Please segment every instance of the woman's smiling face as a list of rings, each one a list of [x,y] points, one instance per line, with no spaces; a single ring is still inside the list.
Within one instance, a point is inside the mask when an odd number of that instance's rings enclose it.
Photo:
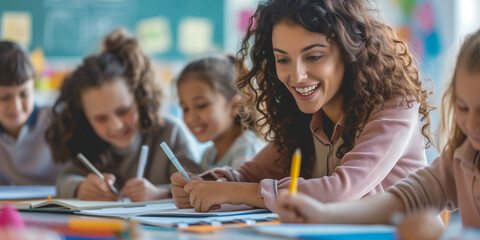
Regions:
[[[328,40],[326,35],[309,31],[300,25],[283,21],[276,24],[273,29],[272,36],[272,43],[276,64],[276,70],[278,79],[284,84],[294,97],[297,104],[300,110],[305,113],[314,113],[329,105],[335,105],[335,109],[339,109],[339,104],[342,101],[336,101],[340,96],[339,91],[342,84],[344,73],[344,65],[339,47],[335,42]]]

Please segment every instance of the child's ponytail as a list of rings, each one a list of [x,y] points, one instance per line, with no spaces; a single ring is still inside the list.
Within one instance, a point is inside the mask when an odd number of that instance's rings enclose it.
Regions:
[[[137,102],[140,114],[141,123],[143,127],[148,127],[155,123],[161,123],[157,113],[160,109],[160,99],[162,95],[160,88],[155,82],[155,76],[150,59],[144,54],[137,39],[124,29],[122,28],[117,28],[105,37],[103,41],[102,54],[111,54],[117,57],[123,65],[128,85],[134,92],[136,99],[142,100]],[[155,122],[151,122],[153,118]],[[149,116],[142,116],[146,114]]]
[[[108,149],[110,145],[98,137],[85,116],[80,95],[84,89],[101,86],[112,81],[124,81],[134,96],[138,111],[142,131],[162,125],[159,114],[161,92],[159,87],[155,84],[154,74],[150,61],[141,49],[137,40],[124,29],[116,29],[106,36],[103,41],[103,48],[101,54],[86,57],[80,66],[70,75],[65,80],[60,90],[60,94],[53,107],[53,119],[46,133],[46,138],[52,150],[54,161],[59,162],[64,162],[75,157],[78,152],[82,152],[94,162],[99,161],[98,155]]]

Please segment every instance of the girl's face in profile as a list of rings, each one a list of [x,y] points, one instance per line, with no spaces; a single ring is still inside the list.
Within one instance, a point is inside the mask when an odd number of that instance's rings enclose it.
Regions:
[[[83,109],[87,119],[97,135],[103,140],[119,148],[127,147],[132,143],[139,128],[139,116],[135,100],[133,95],[130,91],[124,80],[118,79],[106,83],[99,87],[93,87],[83,90],[81,94],[81,98]]]
[[[344,72],[344,65],[339,47],[332,41],[327,41],[326,35],[309,31],[300,25],[286,22],[280,22],[274,25],[272,36],[272,42],[276,65],[276,70],[279,80],[284,84],[294,97],[297,104],[300,110],[305,113],[314,113],[318,111],[322,108],[340,109],[339,104],[341,104],[339,91],[342,83]]]
[[[479,93],[480,87],[480,72],[472,73],[460,67],[455,77],[455,94],[456,98],[455,109],[455,116],[456,122],[462,131],[467,137],[476,150],[480,151],[480,97]]]
[[[221,139],[222,135],[226,133],[235,124],[234,120],[237,115],[237,109],[235,103],[235,97],[230,101],[226,99],[226,97],[201,80],[192,77],[179,84],[178,89],[178,93],[180,101],[180,105],[183,111],[183,118],[185,123],[191,132],[192,132],[199,142],[206,142],[211,140],[215,141]]]

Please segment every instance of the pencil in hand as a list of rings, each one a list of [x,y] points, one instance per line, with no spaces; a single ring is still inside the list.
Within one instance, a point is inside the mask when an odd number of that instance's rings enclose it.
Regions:
[[[77,156],[78,159],[92,172],[96,175],[102,180],[105,181],[105,178],[93,165],[82,153],[78,153]],[[112,185],[108,184],[109,187],[111,191],[119,197],[119,199],[123,201],[123,197],[116,188]]]
[[[190,182],[191,180],[189,176],[180,163],[176,157],[173,152],[170,148],[166,143],[167,142],[162,142],[160,145],[163,150],[167,156],[176,168],[182,175],[185,178]]]

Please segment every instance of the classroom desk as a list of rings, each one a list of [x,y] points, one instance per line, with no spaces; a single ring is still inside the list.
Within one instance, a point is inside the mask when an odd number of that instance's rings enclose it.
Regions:
[[[263,235],[252,231],[246,231],[241,228],[225,228],[219,231],[212,233],[194,233],[182,231],[179,231],[173,228],[165,228],[143,225],[138,225],[136,228],[136,239],[146,240],[155,239],[169,239],[192,240],[218,240],[223,239],[234,240],[239,239],[260,240],[287,239],[286,238]],[[452,222],[446,230],[441,239],[445,240],[460,239],[469,240],[480,239],[480,229],[463,229],[457,212],[452,215]],[[59,221],[66,222],[73,215],[69,214],[50,213],[20,212],[21,216],[26,220],[39,219],[43,219],[44,223],[55,221]]]
[[[239,228],[227,228],[214,233],[192,233],[188,232],[178,231],[174,229],[162,229],[154,227],[142,226],[140,233],[139,239],[170,239],[193,240],[226,240],[224,239],[233,240],[243,240],[247,239],[256,240],[264,240],[283,239],[278,237],[272,237],[265,235],[257,234],[253,232],[247,231],[243,231]]]
[[[480,239],[480,229],[476,228],[463,228],[461,221],[460,215],[459,211],[455,211],[450,213],[450,222],[444,233],[441,238],[443,240],[455,240],[459,239],[464,240],[476,240]]]
[[[182,231],[178,231],[174,228],[166,228],[143,225],[136,226],[137,239],[147,240],[152,239],[176,239],[187,240],[226,239],[231,240],[240,239],[259,240],[286,239],[284,238],[264,235],[250,231],[246,231],[241,228],[225,228],[219,231],[212,233],[194,233]],[[441,239],[445,240],[460,239],[472,240],[475,239],[480,239],[480,229],[463,229],[458,211],[452,213],[450,223]],[[21,217],[28,222],[39,222],[39,224],[28,224],[28,226],[40,226],[55,222],[67,222],[72,215],[63,213],[52,213],[30,212],[20,212]],[[93,218],[104,219],[99,217],[91,217]]]
[[[154,239],[171,239],[190,240],[225,239],[232,240],[241,239],[264,240],[282,239],[280,238],[267,236],[248,231],[243,231],[239,228],[226,228],[214,233],[195,233],[180,231],[178,231],[174,228],[165,228],[143,225],[137,225],[137,239],[147,240]],[[19,212],[23,219],[31,221],[41,221],[41,219],[45,219],[44,223],[53,222],[67,222],[72,215],[71,214],[53,213]],[[38,224],[39,227],[42,224]]]

